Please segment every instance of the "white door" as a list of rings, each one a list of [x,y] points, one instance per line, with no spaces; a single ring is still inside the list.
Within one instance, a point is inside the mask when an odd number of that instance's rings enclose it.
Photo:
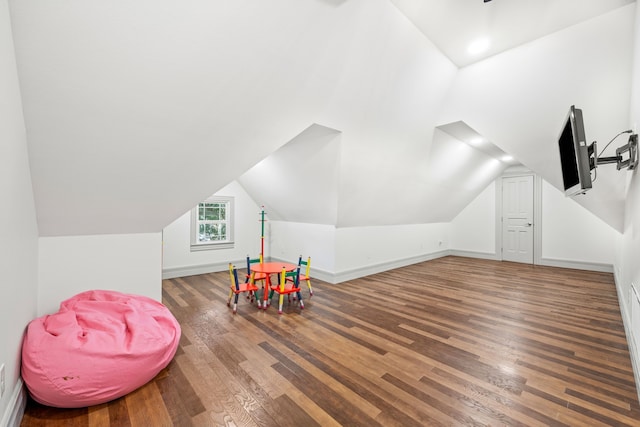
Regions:
[[[503,178],[502,191],[502,260],[533,264],[533,244],[534,240],[533,207],[533,193],[534,181],[533,176],[524,176]]]

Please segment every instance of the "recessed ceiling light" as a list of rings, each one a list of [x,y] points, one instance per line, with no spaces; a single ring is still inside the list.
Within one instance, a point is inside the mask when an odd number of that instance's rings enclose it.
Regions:
[[[469,143],[472,145],[479,145],[484,141],[483,138],[479,137],[476,137],[469,140]]]
[[[511,156],[509,155],[505,155],[501,157],[501,160],[504,162],[509,162],[514,160],[515,159]]]
[[[480,54],[484,52],[489,48],[490,44],[490,42],[488,38],[482,38],[474,41],[470,44],[468,48],[468,52],[474,55]]]

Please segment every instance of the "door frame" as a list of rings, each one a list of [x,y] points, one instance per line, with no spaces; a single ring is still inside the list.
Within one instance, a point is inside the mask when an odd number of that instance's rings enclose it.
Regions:
[[[541,245],[542,241],[542,181],[541,177],[530,170],[522,168],[511,168],[513,169],[504,171],[502,175],[495,180],[496,204],[495,226],[496,234],[495,246],[497,259],[503,261],[503,249],[502,210],[503,205],[502,198],[502,187],[503,178],[509,178],[523,176],[533,176],[533,228],[533,265],[541,265],[542,251]]]

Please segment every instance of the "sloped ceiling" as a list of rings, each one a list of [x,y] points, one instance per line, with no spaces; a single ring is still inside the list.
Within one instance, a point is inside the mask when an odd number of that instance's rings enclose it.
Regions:
[[[40,235],[62,235],[147,232],[158,231],[198,202],[228,183],[309,126],[337,83],[349,27],[340,22],[354,13],[339,7],[339,2],[278,0],[267,2],[236,0],[229,2],[148,0],[104,2],[100,1],[64,0],[54,3],[39,0],[13,1],[10,6],[29,147],[30,160]]]
[[[509,165],[495,160],[507,153],[557,187],[561,188],[557,138],[569,106],[576,103],[588,113],[587,136],[605,142],[620,130],[627,128],[633,15],[631,5],[608,13],[467,67],[456,73],[445,99],[436,101],[437,113],[425,114],[422,121],[407,122],[429,131],[434,123],[440,123],[431,134],[416,134],[415,140],[397,132],[392,139],[382,141],[380,146],[373,145],[381,135],[363,138],[371,145],[361,145],[352,128],[342,134],[343,148],[339,198],[325,201],[325,208],[334,211],[333,203],[337,204],[340,214],[336,227],[444,222],[452,219]],[[623,226],[626,171],[619,172],[612,166],[599,166],[597,183],[588,194],[574,199],[620,232]],[[474,149],[465,144],[477,130],[491,143],[489,149]],[[270,178],[255,173],[250,176],[262,189],[255,197],[259,200],[270,200],[268,187],[258,183]],[[441,83],[448,82],[449,76],[425,66],[424,76]],[[407,105],[382,101],[360,107],[376,114],[375,109],[390,105],[401,109]],[[369,129],[391,124],[388,118],[393,113],[386,109],[387,117],[368,124]],[[586,5],[587,12],[600,7],[592,2]],[[297,180],[291,176],[289,188],[296,188]],[[412,83],[419,87],[420,78],[412,75]],[[425,94],[422,98],[433,101],[433,96]],[[386,82],[384,88],[393,87],[394,82]],[[474,129],[460,119],[469,120]],[[282,154],[278,151],[271,155],[276,158]],[[297,222],[313,222],[297,218]],[[360,147],[360,152],[349,147]],[[370,74],[377,77],[375,69]]]
[[[634,2],[634,0],[497,0],[485,3],[479,0],[391,0],[401,11],[459,67],[463,67],[538,39]],[[488,43],[486,51],[475,53],[469,52],[468,47],[477,39],[486,39]]]
[[[342,136],[340,132],[320,125],[314,124],[238,178],[239,182],[251,197],[265,208],[271,220],[330,225],[338,225],[338,211],[343,204],[339,199],[342,164],[341,160]],[[407,201],[398,203],[404,193],[421,205],[408,215],[395,214],[390,218],[380,218],[381,224],[394,224],[399,216],[404,216],[406,222],[434,223],[450,221],[490,183],[498,177],[511,164],[497,160],[493,151],[491,156],[442,130],[436,129],[433,136],[433,141],[425,163],[420,169],[407,172],[407,176],[419,183],[415,186],[424,194],[416,195],[406,189],[411,186],[406,182],[394,183],[401,186],[391,194],[379,194],[377,211],[385,211],[384,205],[399,206],[403,209],[415,205]],[[461,124],[455,123],[442,129],[461,128]],[[361,200],[358,194],[353,194],[356,199]]]
[[[558,183],[557,151],[553,145],[566,109],[573,102],[584,107],[598,138],[628,119],[628,89],[632,15],[627,7],[555,34],[558,40],[534,42],[460,70],[389,0],[235,0],[231,2],[147,0],[106,2],[95,0],[12,0],[10,5],[40,235],[157,232],[198,202],[238,177],[258,202],[269,206],[269,212],[287,221],[329,223],[341,227],[435,222],[453,217],[497,170],[483,166],[486,159],[474,152],[458,174],[445,175],[459,164],[440,154],[460,144],[436,129],[441,124],[464,121],[552,183]],[[288,171],[273,188],[286,187],[278,195],[255,183],[267,177],[256,172],[267,164],[279,171],[295,157],[315,161],[298,174]],[[310,187],[318,196],[317,205],[302,207],[282,200],[285,194],[302,194]],[[615,210],[600,217],[613,224],[620,217]],[[602,208],[595,194],[592,209]]]
[[[291,141],[238,178],[238,181],[252,198],[259,204],[265,207],[270,219],[293,222],[335,225],[337,220],[340,158],[340,132],[314,123]]]
[[[619,132],[629,128],[629,113],[634,15],[635,5],[632,4],[566,29],[460,70],[440,116],[445,123],[464,116],[467,123],[557,188],[562,189],[557,140],[570,106],[574,104],[583,110],[586,134],[588,141],[598,141],[601,148]],[[598,177],[593,189],[583,196],[573,197],[577,201],[617,230],[622,231],[623,224],[627,171],[617,171],[614,165],[601,165],[597,170]],[[604,155],[611,155],[612,151],[607,151]]]

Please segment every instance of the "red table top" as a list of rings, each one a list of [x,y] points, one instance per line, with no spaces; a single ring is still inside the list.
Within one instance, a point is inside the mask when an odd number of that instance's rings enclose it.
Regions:
[[[292,264],[284,262],[268,262],[262,263],[251,264],[251,270],[255,272],[260,273],[272,274],[281,273],[283,268],[287,271],[291,271],[295,270],[298,266],[296,264]]]

